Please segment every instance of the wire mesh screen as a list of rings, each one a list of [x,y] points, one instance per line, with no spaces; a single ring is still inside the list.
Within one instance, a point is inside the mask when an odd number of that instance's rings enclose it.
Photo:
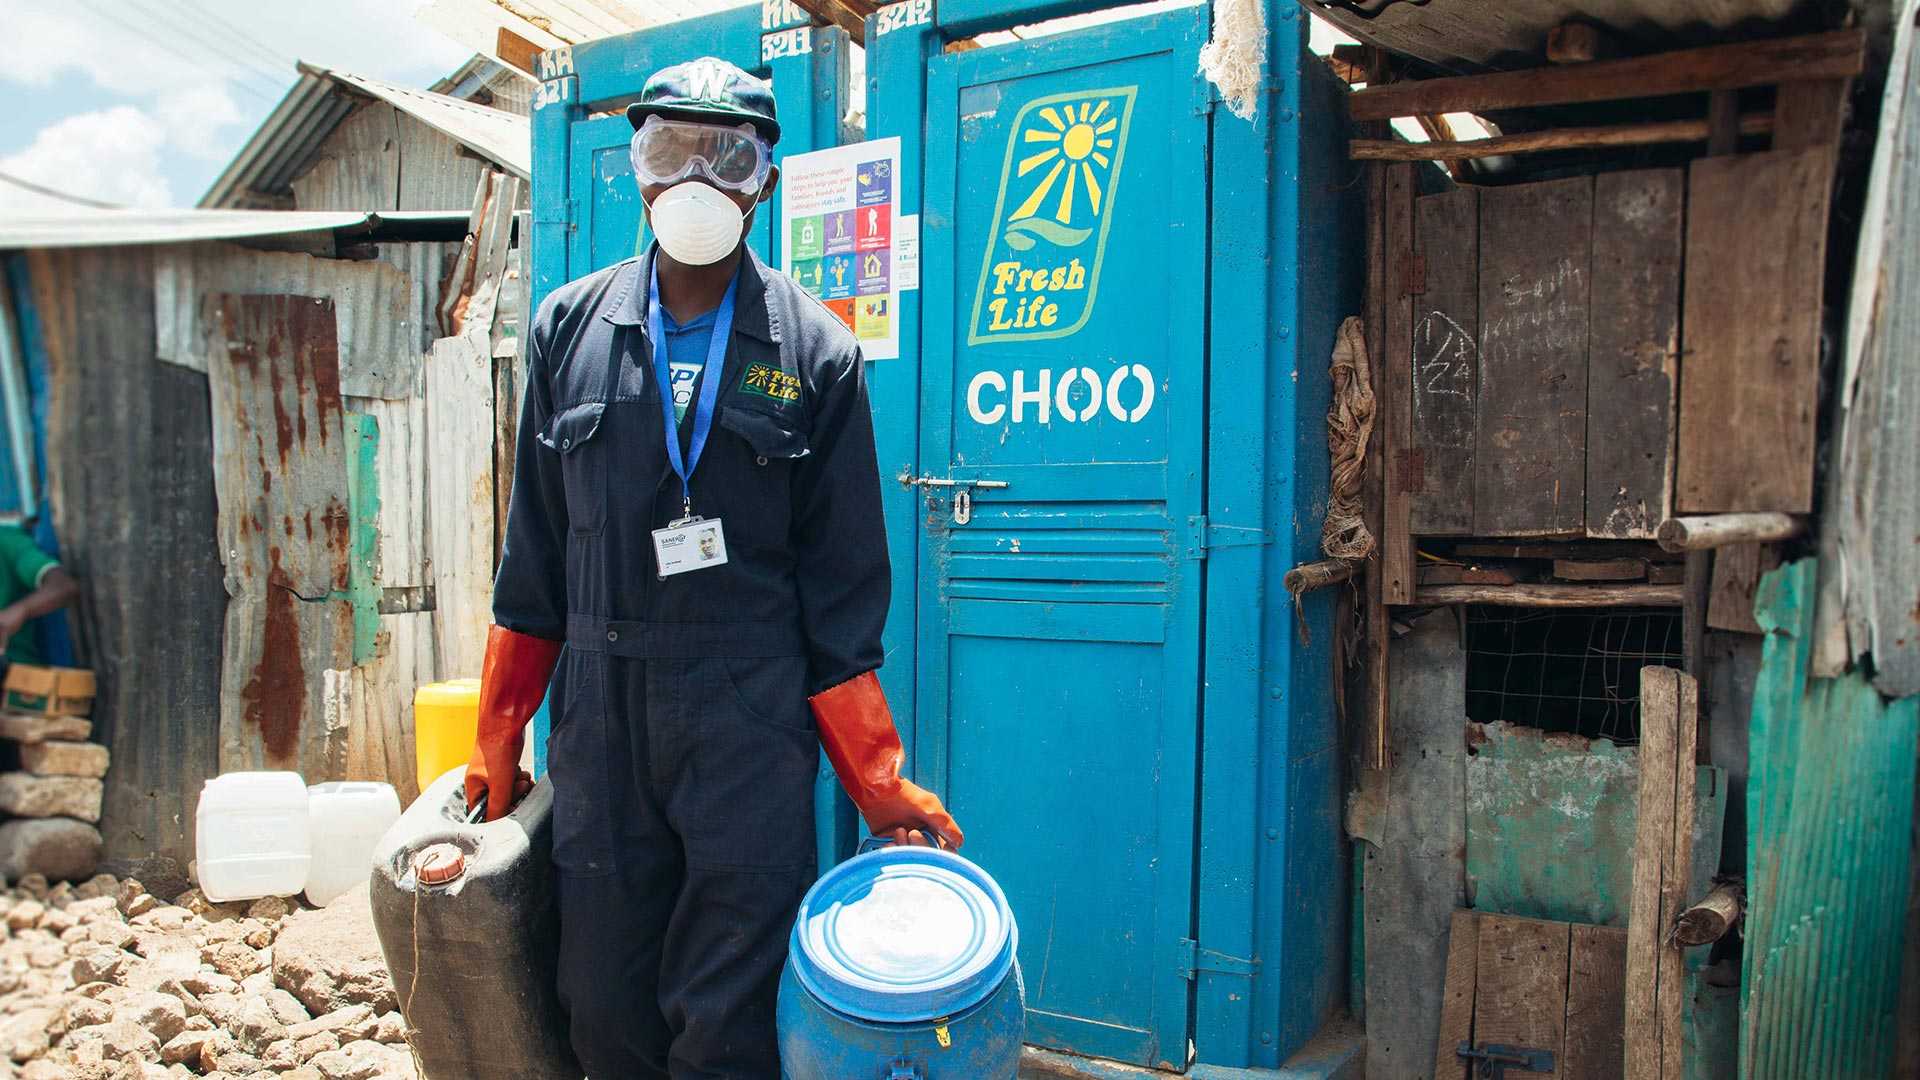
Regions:
[[[1623,609],[1572,611],[1473,605],[1467,609],[1467,715],[1477,722],[1501,721],[1634,745],[1640,737],[1639,671],[1645,665],[1683,666],[1682,618],[1674,609]]]

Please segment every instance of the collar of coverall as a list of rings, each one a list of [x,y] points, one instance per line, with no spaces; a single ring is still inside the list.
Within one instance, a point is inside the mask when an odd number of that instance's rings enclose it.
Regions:
[[[750,247],[745,247],[738,274],[738,290],[735,303],[734,330],[777,346],[781,341],[778,318],[764,301],[767,275],[772,272]],[[603,317],[612,324],[645,327],[648,321],[647,301],[653,263],[659,250],[657,243],[650,246],[644,255],[625,264],[616,283],[614,301]]]

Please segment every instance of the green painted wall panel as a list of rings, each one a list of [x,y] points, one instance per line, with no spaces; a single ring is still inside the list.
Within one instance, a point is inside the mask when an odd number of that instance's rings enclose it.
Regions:
[[[1469,903],[1478,911],[1610,926],[1626,926],[1639,788],[1636,748],[1496,722],[1467,725],[1467,867]],[[1725,770],[1703,765],[1698,769],[1693,870],[1695,893],[1703,896],[1719,863],[1726,788]]]
[[[1766,636],[1750,731],[1748,912],[1745,927],[1740,1075],[1747,1080],[1800,1080],[1806,1076],[1883,1078],[1891,1067],[1910,867],[1917,747],[1920,743],[1920,698],[1886,703],[1857,671],[1835,679],[1808,678],[1817,560],[1788,563],[1764,577],[1756,598],[1756,616]]]

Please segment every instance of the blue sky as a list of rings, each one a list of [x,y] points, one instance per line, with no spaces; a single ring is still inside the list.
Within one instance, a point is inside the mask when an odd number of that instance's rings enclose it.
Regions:
[[[0,68],[0,172],[83,198],[134,206],[191,206],[296,79],[295,59],[423,88],[459,65],[472,53],[411,17],[419,0],[0,0],[0,23],[10,38],[9,62]],[[0,212],[35,213],[70,211],[74,206],[0,181]]]

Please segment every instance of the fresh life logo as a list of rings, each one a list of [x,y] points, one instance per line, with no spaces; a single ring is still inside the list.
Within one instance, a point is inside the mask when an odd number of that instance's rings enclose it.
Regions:
[[[1075,334],[1085,325],[1093,308],[1137,90],[1137,86],[1050,95],[1027,103],[1016,116],[1009,139],[969,329],[968,344],[1060,338]]]

